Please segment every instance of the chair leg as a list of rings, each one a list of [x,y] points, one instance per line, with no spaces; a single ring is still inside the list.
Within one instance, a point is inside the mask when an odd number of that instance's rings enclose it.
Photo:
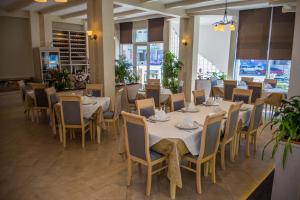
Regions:
[[[225,169],[225,144],[221,144],[223,145],[220,145],[221,153],[221,167],[224,171]]]
[[[206,162],[204,164],[204,176],[208,176],[209,172],[209,164],[210,163]]]
[[[210,162],[211,166],[211,171],[212,169],[211,178],[213,183],[216,183],[216,174],[215,169],[216,161],[215,163],[216,159],[216,156],[214,156],[213,159],[212,158]]]
[[[82,148],[85,148],[85,130],[86,129],[82,128]]]
[[[147,174],[147,186],[146,195],[149,196],[150,196],[151,191],[152,177],[152,166],[150,165],[148,165]]]
[[[233,162],[234,161],[235,147],[235,136],[232,141],[230,143],[230,161]]]
[[[66,147],[66,128],[63,127],[62,131],[63,129],[63,146]]]
[[[91,121],[89,124],[89,129],[90,137],[91,141],[94,141],[94,135],[93,128],[93,124]]]
[[[201,194],[202,191],[201,186],[201,163],[197,163],[196,166],[196,181],[197,193]]]
[[[58,124],[58,130],[59,134],[60,142],[63,142],[63,137],[62,128],[61,124]]]
[[[127,158],[127,168],[128,172],[127,179],[127,185],[128,187],[131,183],[132,175],[132,162],[130,158]]]
[[[254,145],[254,151],[256,154],[257,146],[257,140],[256,135],[258,134],[254,133],[253,137]]]
[[[97,139],[97,143],[100,144],[101,142],[101,129],[100,125],[96,125]]]
[[[250,157],[250,136],[248,132],[246,135],[246,157]]]

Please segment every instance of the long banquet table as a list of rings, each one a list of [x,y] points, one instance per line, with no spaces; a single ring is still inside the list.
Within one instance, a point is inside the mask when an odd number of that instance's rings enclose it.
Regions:
[[[167,175],[170,181],[170,194],[172,199],[176,198],[175,197],[176,191],[176,187],[182,188],[182,183],[180,167],[180,160],[183,155],[189,153],[193,155],[198,155],[200,148],[200,141],[202,129],[201,125],[198,129],[191,131],[181,130],[175,127],[175,124],[180,121],[184,120],[184,118],[189,117],[193,120],[197,122],[203,126],[206,116],[212,113],[219,112],[223,110],[228,112],[230,106],[234,102],[222,101],[219,106],[204,106],[202,105],[196,107],[200,110],[196,113],[178,112],[172,112],[167,114],[170,116],[170,120],[166,122],[157,122],[153,123],[148,121],[147,123],[149,135],[149,143],[152,149],[168,157],[168,173]],[[239,118],[244,126],[247,126],[249,124],[251,112],[253,108],[253,105],[245,104],[243,106],[249,109],[246,111],[240,111]]]

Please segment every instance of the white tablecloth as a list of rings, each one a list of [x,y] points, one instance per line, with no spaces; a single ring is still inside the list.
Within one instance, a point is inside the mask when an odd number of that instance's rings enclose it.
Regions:
[[[110,101],[110,97],[84,97],[86,98],[90,98],[91,100],[96,102],[95,104],[83,105],[83,112],[84,118],[89,119],[95,113],[97,109],[101,106],[103,111],[107,111],[109,109]]]
[[[165,102],[167,101],[169,97],[172,93],[170,89],[161,88],[160,91],[160,102],[164,103]],[[145,94],[146,96],[145,91],[139,91],[138,93],[141,95],[145,96]]]
[[[190,113],[174,112],[168,113],[171,119],[166,122],[157,122],[155,123],[147,122],[149,134],[150,141],[149,142],[151,146],[157,143],[161,140],[167,138],[177,138],[183,140],[191,154],[195,155],[199,155],[199,150],[202,127],[192,131],[181,130],[175,127],[175,125],[178,121],[182,121],[186,117],[191,117],[195,121],[203,125],[207,115],[214,112],[217,106],[197,106],[200,111],[196,113]],[[245,104],[244,106],[250,107],[248,111],[241,111],[239,116],[242,121],[244,125],[248,125],[249,123],[251,112],[254,106]],[[223,110],[228,112],[230,105],[233,103],[224,101],[220,103],[219,108]]]

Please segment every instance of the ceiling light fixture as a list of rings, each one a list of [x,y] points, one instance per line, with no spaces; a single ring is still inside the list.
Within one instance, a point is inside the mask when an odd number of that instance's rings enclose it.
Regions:
[[[213,27],[214,31],[223,32],[225,30],[225,26],[229,25],[229,30],[231,31],[235,31],[236,27],[236,25],[234,24],[236,24],[234,20],[229,20],[227,14],[227,0],[225,0],[225,9],[224,13],[223,20],[217,22],[213,24]]]

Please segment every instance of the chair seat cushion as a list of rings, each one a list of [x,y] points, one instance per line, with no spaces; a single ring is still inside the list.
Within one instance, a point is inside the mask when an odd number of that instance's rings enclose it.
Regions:
[[[114,115],[114,112],[109,111],[105,111],[103,114],[104,119],[113,119]]]
[[[247,126],[246,126],[242,128],[242,131],[248,131],[249,127]]]
[[[162,154],[156,152],[152,150],[150,150],[151,161],[152,160],[153,161],[163,157],[163,155],[160,155]]]

